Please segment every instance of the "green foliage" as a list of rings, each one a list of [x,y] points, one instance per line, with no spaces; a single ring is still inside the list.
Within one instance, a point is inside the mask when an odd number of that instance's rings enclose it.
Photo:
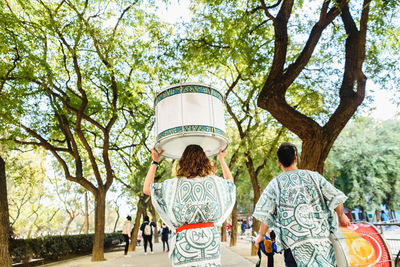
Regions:
[[[366,118],[360,118],[347,126],[337,140],[328,157],[326,167],[326,175],[334,180],[335,185],[338,187],[349,197],[345,205],[351,208],[361,207],[374,210],[379,208],[381,204],[385,204],[389,205],[394,209],[398,209],[400,205],[400,195],[399,186],[400,168],[397,163],[400,153],[398,145],[400,141],[400,125],[399,121],[389,121],[379,122]]]
[[[214,74],[223,66],[231,70],[235,70],[240,73],[243,80],[250,80],[257,91],[263,86],[271,66],[274,52],[274,34],[273,23],[265,14],[259,1],[190,1],[193,15],[192,20],[188,23],[176,25],[185,33],[175,38],[176,47],[170,51],[178,51],[176,57],[182,60],[181,69],[187,70],[192,69],[194,75],[201,75],[205,73]],[[342,21],[339,15],[327,28],[323,33],[308,64],[289,88],[286,95],[287,102],[298,111],[322,124],[326,123],[339,103],[339,90],[341,86],[345,56],[344,51],[346,35]],[[397,16],[400,7],[397,1],[376,0],[371,2],[367,37],[365,73],[368,78],[388,89],[396,90],[400,85],[398,62],[400,53],[398,20]],[[305,44],[313,27],[319,18],[319,14],[323,1],[295,1],[288,25],[289,42],[286,57],[285,70],[297,59]],[[349,5],[357,25],[362,10],[361,1],[349,1]],[[278,4],[275,8],[267,9],[274,17],[282,4]],[[226,71],[222,77],[227,80],[234,79],[231,72]],[[197,69],[193,62],[203,62],[205,69]],[[272,6],[279,1],[265,1],[266,6]],[[213,84],[222,84],[211,78],[204,79]],[[183,74],[182,80],[189,78]],[[334,1],[328,7],[333,7]]]
[[[7,172],[7,181],[10,221],[15,229],[15,234],[24,236],[29,235],[34,236],[43,231],[54,231],[54,226],[61,222],[63,218],[58,217],[57,213],[59,209],[56,204],[53,204],[55,199],[50,191],[46,190],[46,159],[44,150],[37,150],[29,151],[24,153],[20,151],[8,151],[1,156],[6,160]]]
[[[18,262],[23,258],[27,256],[34,258],[44,258],[46,261],[51,260],[59,260],[67,257],[91,253],[93,245],[94,236],[92,233],[87,235],[52,236],[41,237],[33,239],[13,239],[11,242],[11,255],[14,262]],[[114,239],[120,242],[124,239],[123,238],[121,233],[105,233],[104,248],[107,249],[112,247]]]
[[[0,34],[8,42],[0,51],[4,66],[0,75],[0,80],[5,82],[0,100],[0,123],[5,139],[29,142],[38,140],[19,127],[21,122],[56,147],[60,146],[71,148],[71,137],[66,138],[66,127],[60,118],[64,116],[71,128],[71,133],[76,140],[82,158],[88,157],[82,138],[78,138],[78,124],[82,129],[84,136],[94,151],[97,161],[103,161],[101,153],[96,153],[96,149],[102,147],[104,138],[102,131],[94,122],[105,127],[114,116],[122,119],[114,125],[110,138],[112,150],[118,149],[126,139],[120,138],[127,128],[137,134],[147,125],[151,112],[148,100],[153,89],[154,68],[158,66],[154,59],[156,42],[153,35],[156,23],[150,9],[124,1],[66,1],[58,3],[51,1],[9,1],[9,6],[1,9]],[[70,153],[60,153],[73,172],[76,167]],[[79,123],[76,113],[86,100],[83,122]],[[87,171],[83,175],[89,177],[94,174]],[[158,31],[162,30],[162,24],[157,23]],[[102,175],[104,170],[99,162]],[[112,159],[113,152],[109,152]]]

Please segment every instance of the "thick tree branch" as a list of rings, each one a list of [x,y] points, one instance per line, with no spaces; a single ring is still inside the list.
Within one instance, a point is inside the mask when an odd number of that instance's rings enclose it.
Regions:
[[[274,80],[278,78],[282,74],[284,67],[286,57],[288,42],[288,37],[287,26],[294,2],[293,0],[284,0],[278,13],[274,21],[275,39],[275,47],[273,60],[270,72],[269,77]]]
[[[264,0],[260,0],[264,13],[270,20],[275,21],[275,17],[272,16],[268,9],[271,8],[267,6]],[[281,1],[278,1],[278,5],[277,3],[278,6]]]
[[[226,99],[226,105],[228,113],[230,114],[236,125],[239,132],[240,137],[243,138],[244,138],[245,135],[242,127],[241,124],[236,115],[233,111],[231,106],[228,102],[228,100],[227,100],[229,95],[237,85],[241,77],[240,73],[236,78],[234,82],[230,85],[225,95]]]
[[[337,136],[344,127],[348,121],[365,98],[365,94],[366,76],[363,74],[362,67],[365,57],[365,51],[368,17],[370,0],[364,0],[360,23],[360,32],[356,27],[348,7],[343,8],[342,17],[348,36],[346,40],[345,70],[343,76],[342,84],[339,92],[340,102],[338,107],[324,127],[324,131],[331,132],[333,138]],[[356,82],[356,90],[353,89]]]
[[[28,141],[24,141],[13,138],[14,139],[10,139],[6,138],[8,139],[0,139],[1,140],[12,140],[14,142],[18,144],[25,145],[41,146],[42,147],[48,149],[48,146],[45,144],[40,142]],[[54,151],[60,152],[64,152],[71,153],[71,152],[68,148],[64,148],[58,147],[53,146]]]
[[[324,1],[323,5],[320,12],[320,18],[318,22],[314,25],[309,35],[309,37],[302,51],[294,63],[290,64],[287,69],[283,76],[284,84],[281,89],[286,92],[287,88],[291,85],[308,63],[321,37],[322,33],[331,22],[339,15],[341,10],[345,6],[346,2],[345,0],[339,3],[339,5],[335,5],[329,12],[328,14],[326,13],[330,1]]]

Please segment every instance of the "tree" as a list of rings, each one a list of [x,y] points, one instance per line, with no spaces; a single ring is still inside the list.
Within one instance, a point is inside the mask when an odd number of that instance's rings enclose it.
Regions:
[[[327,161],[326,176],[334,178],[335,186],[339,187],[348,197],[346,204],[349,208],[360,207],[362,210],[375,211],[379,214],[381,204],[386,204],[391,217],[391,208],[397,209],[400,205],[400,194],[397,189],[399,185],[400,168],[396,164],[397,159],[400,155],[400,151],[397,144],[400,140],[399,130],[400,126],[398,121],[391,121],[379,122],[366,118],[360,118],[347,126],[340,135],[329,155]]]
[[[2,157],[0,155],[0,266],[8,267],[12,265],[11,259],[9,251],[10,227],[9,217],[8,212],[7,189],[6,176],[5,167],[5,163]]]
[[[72,184],[70,181],[62,180],[57,176],[50,180],[50,181],[54,187],[54,189],[59,200],[63,205],[65,213],[67,213],[68,217],[69,217],[66,223],[64,231],[64,235],[68,235],[71,223],[79,216],[80,208],[80,202],[82,197],[84,193],[81,186],[80,189],[77,184]]]
[[[365,96],[366,75],[373,77],[375,82],[384,82],[386,77],[395,77],[389,87],[394,88],[399,81],[392,72],[389,76],[383,67],[387,62],[390,69],[398,70],[395,59],[386,59],[388,51],[399,51],[391,45],[396,42],[392,34],[398,31],[392,20],[398,11],[398,1],[352,1],[340,0],[302,1],[286,0],[266,1],[262,0],[246,1],[204,1],[192,1],[193,19],[184,25],[187,29],[178,44],[178,48],[197,50],[194,54],[198,57],[203,56],[209,65],[208,73],[213,73],[221,65],[229,65],[231,70],[237,69],[244,80],[250,80],[259,93],[257,102],[258,106],[266,110],[288,129],[302,139],[302,152],[299,167],[318,171],[322,173],[324,162],[335,139],[363,101]],[[386,25],[390,31],[386,33]]]
[[[45,169],[46,157],[45,151],[40,149],[27,151],[12,150],[13,146],[7,146],[7,153],[2,154],[8,163],[8,171],[9,175],[7,180],[8,190],[9,213],[10,219],[17,234],[21,236],[36,236],[46,231],[50,231],[57,230],[58,226],[56,225],[60,218],[58,215],[60,205],[54,201],[55,199],[47,189],[49,188],[45,181],[47,169]],[[54,224],[50,223],[54,219]]]
[[[288,23],[293,10],[294,0],[283,0],[276,16],[271,15],[270,11],[271,7],[267,7],[262,0],[261,8],[266,17],[272,21],[275,35],[274,56],[270,71],[260,93],[258,100],[259,107],[269,111],[277,120],[302,139],[302,150],[300,162],[300,168],[315,170],[322,173],[325,160],[336,138],[362,102],[365,96],[366,77],[363,72],[362,66],[365,59],[367,26],[371,0],[364,0],[361,7],[360,28],[359,30],[350,11],[349,2],[345,0],[340,0],[335,3],[328,1],[323,1],[319,13],[319,20],[314,24],[302,49],[298,55],[288,61]],[[339,91],[340,103],[324,126],[320,126],[317,122],[301,113],[290,105],[285,98],[287,90],[308,64],[324,31],[334,20],[340,14],[347,35],[345,47],[345,57],[343,77]]]
[[[1,94],[0,107],[1,127],[7,129],[5,138],[21,145],[30,145],[43,147],[51,153],[63,170],[66,179],[78,183],[92,193],[96,202],[95,219],[95,231],[92,260],[97,261],[104,260],[104,234],[106,193],[112,184],[114,172],[111,163],[112,154],[110,150],[114,142],[114,132],[124,127],[118,123],[118,112],[125,106],[134,106],[142,101],[141,95],[147,78],[146,73],[149,69],[144,57],[151,43],[142,36],[148,34],[144,27],[155,28],[151,21],[143,22],[148,18],[138,7],[131,16],[130,12],[135,3],[121,2],[94,1],[34,1],[28,2],[6,1],[6,9],[1,9],[1,35],[9,44],[8,49],[2,49],[2,57],[9,59],[6,71],[1,73]],[[89,161],[91,170],[89,174],[84,171],[83,161],[86,157]]]

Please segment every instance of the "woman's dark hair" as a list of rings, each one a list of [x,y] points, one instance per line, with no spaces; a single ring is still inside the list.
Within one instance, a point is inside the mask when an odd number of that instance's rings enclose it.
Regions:
[[[297,157],[297,149],[295,145],[291,143],[287,142],[283,142],[278,149],[277,154],[279,161],[284,167],[289,167],[294,161],[295,157]]]
[[[149,221],[149,217],[147,215],[144,217],[144,221]]]
[[[182,177],[191,178],[199,176],[203,177],[214,174],[216,170],[215,166],[213,165],[204,152],[201,146],[197,145],[188,145],[185,149],[178,163],[176,173],[178,177]]]
[[[127,220],[131,221],[132,217],[131,219],[131,216],[128,215],[126,218]]]

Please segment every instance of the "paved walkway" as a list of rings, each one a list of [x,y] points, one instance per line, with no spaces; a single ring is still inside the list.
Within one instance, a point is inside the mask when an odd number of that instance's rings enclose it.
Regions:
[[[84,256],[64,261],[47,264],[43,266],[49,267],[53,266],[62,267],[128,267],[167,267],[171,266],[167,253],[162,252],[162,243],[156,243],[154,246],[154,254],[150,254],[144,255],[143,246],[137,247],[137,252],[129,252],[127,257],[124,256],[122,250],[105,253],[106,261],[100,262],[91,262],[91,256]],[[228,243],[222,243],[221,250],[221,265],[224,267],[254,267],[258,257],[256,256],[250,256],[250,246],[249,241],[243,239],[239,239],[236,247],[230,249]],[[275,258],[275,267],[283,267],[280,262],[281,262],[280,255]],[[264,256],[261,266],[267,266],[267,260]]]

